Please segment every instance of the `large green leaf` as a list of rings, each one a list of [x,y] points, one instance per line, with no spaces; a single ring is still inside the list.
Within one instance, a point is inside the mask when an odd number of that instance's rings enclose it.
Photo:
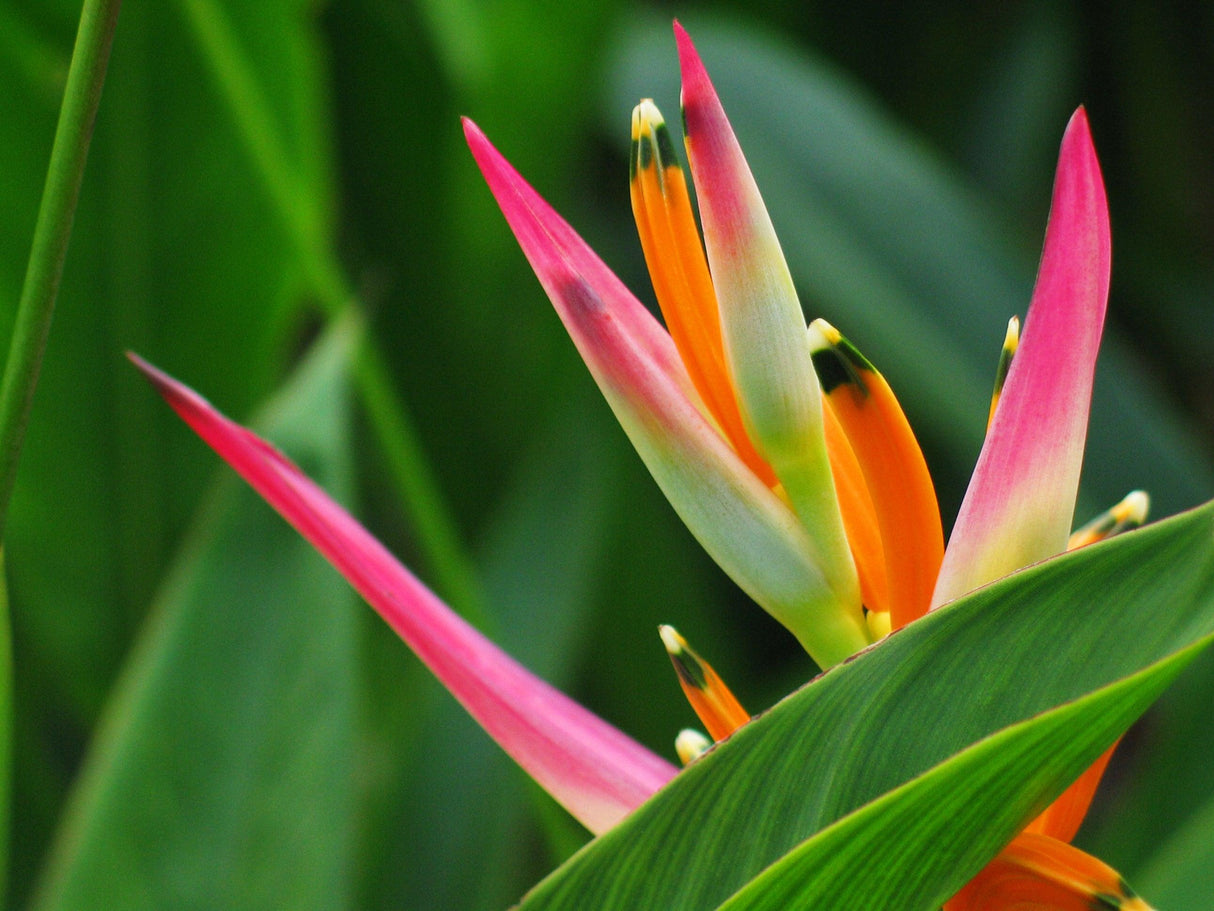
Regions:
[[[1059,791],[1144,708],[1178,664],[1168,660],[1214,633],[1214,506],[1208,506],[1141,531],[1028,569],[940,610],[800,690],[697,763],[616,829],[602,836],[535,889],[524,902],[525,909],[564,907],[575,900],[582,907],[714,908],[802,841],[990,735],[1143,671],[1141,677],[1003,735],[1010,758],[988,744],[939,775],[981,776],[988,786],[972,800],[978,811],[958,816],[950,845],[976,845],[955,870],[935,868],[935,879],[922,887],[923,909],[939,899]],[[888,856],[916,856],[939,845],[914,825],[889,834]],[[931,781],[898,813],[915,812],[930,818],[938,796]],[[862,855],[848,875],[863,877],[873,858]],[[992,833],[982,837],[984,815],[990,817]],[[1000,809],[1008,794],[1018,794],[1011,808]],[[989,785],[992,768],[1000,787]]]
[[[868,804],[809,839],[755,879],[722,907],[727,911],[771,911],[796,907],[824,907],[862,911],[935,909],[971,877],[1025,822],[1042,809],[1041,794],[1054,794],[1148,706],[1212,639],[1208,635],[1191,647],[1119,683],[995,734],[900,788]],[[884,859],[878,876],[860,874],[875,858]]]
[[[198,907],[203,895],[209,907],[236,908],[344,908],[350,892],[353,816],[352,748],[356,710],[356,632],[360,614],[348,587],[321,557],[244,486],[228,476],[215,493],[172,571],[116,688],[67,811],[35,907],[42,909]],[[350,491],[347,391],[343,376],[352,340],[348,332],[322,346],[274,409],[270,431],[288,452],[341,498]]]

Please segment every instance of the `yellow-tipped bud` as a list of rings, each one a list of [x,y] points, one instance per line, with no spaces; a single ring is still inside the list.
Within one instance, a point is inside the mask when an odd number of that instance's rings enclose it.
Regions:
[[[1146,520],[1150,503],[1148,493],[1135,489],[1120,502],[1071,534],[1068,543],[1068,550],[1076,549],[1141,526]]]
[[[712,741],[698,730],[688,728],[680,731],[675,740],[675,749],[680,760],[685,766],[696,760],[712,746]]]
[[[1009,320],[997,368],[995,382],[988,417],[988,427],[993,418],[1013,359],[1019,344],[1020,321],[1018,316],[1013,316]]]
[[[690,648],[685,639],[671,626],[661,625],[659,631],[664,645],[673,663],[683,690],[695,712],[714,740],[722,740],[751,719],[749,715],[709,664]]]

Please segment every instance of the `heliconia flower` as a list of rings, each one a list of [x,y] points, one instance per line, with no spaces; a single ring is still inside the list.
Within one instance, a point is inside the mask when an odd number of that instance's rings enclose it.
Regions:
[[[468,144],[509,225],[609,404],[663,492],[704,548],[745,591],[792,632],[821,667],[828,668],[944,603],[1035,562],[1143,523],[1148,502],[1140,491],[1075,533],[1071,532],[1095,362],[1107,300],[1111,257],[1107,205],[1086,116],[1077,110],[1063,137],[1042,259],[1022,338],[1014,318],[1002,348],[985,443],[947,548],[927,464],[892,389],[875,367],[834,327],[820,320],[807,324],[764,205],[721,104],[689,37],[676,22],[686,146],[702,215],[703,246],[683,173],[664,121],[650,100],[633,111],[630,191],[640,239],[666,326],[661,325],[469,120],[463,122]],[[524,670],[443,605],[347,514],[273,448],[223,416],[191,390],[135,359],[176,411],[345,575],[511,756],[594,833],[610,828],[675,775],[677,770]],[[1110,755],[1111,749],[948,904],[948,911],[1018,908],[1146,908],[1108,867],[1070,846]],[[669,626],[660,631],[687,697],[714,741],[728,736],[750,717],[713,669]],[[684,731],[676,749],[686,764],[712,743],[697,731]]]
[[[784,487],[774,487],[743,460],[705,406],[669,334],[546,202],[526,183],[470,120],[464,129],[473,154],[524,251],[615,414],[658,483],[687,526],[716,561],[756,601],[793,632],[819,664],[829,668],[870,643],[856,578],[829,472],[820,478],[832,503],[830,524],[802,520]],[[812,366],[803,324],[798,335]],[[805,466],[789,466],[790,479]],[[816,435],[824,437],[819,416]],[[824,438],[817,443],[825,458]]]
[[[835,594],[852,599],[848,561],[838,555],[844,541],[850,550],[871,639],[902,626],[942,603],[1067,548],[1083,451],[1092,379],[1107,298],[1110,262],[1107,205],[1084,111],[1079,109],[1064,134],[1042,261],[1022,340],[1014,317],[1003,346],[983,452],[946,551],[935,493],[923,456],[893,392],[875,367],[834,328],[819,320],[807,327],[765,208],[715,91],[687,34],[676,23],[686,147],[699,198],[705,261],[686,186],[663,119],[650,100],[637,105],[632,122],[631,196],[643,250],[678,363],[668,364],[681,408],[689,401],[712,427],[690,445],[728,447],[753,478],[782,496],[805,527],[828,530],[815,538],[817,559]],[[615,355],[582,334],[569,312],[569,248],[584,258],[586,248],[473,127],[466,125],[469,143],[507,219],[621,421],[675,507],[687,519],[686,495],[707,497],[706,491],[671,490],[629,420],[661,412],[656,382],[605,383],[598,363]],[[1047,877],[1086,856],[1068,845],[1087,810],[1111,749],[1029,828],[1036,862],[1020,865],[1025,848],[1018,838],[1000,858],[1001,884]],[[724,685],[671,630],[662,630],[690,702],[714,738],[733,729],[723,704],[739,707]],[[596,296],[641,338],[652,339],[654,330],[635,300],[611,277]],[[949,910],[1010,907],[1000,886],[954,901]],[[1134,508],[1122,505],[1117,516],[1099,521],[1075,546],[1133,525]],[[1088,885],[1059,875],[1042,895],[1060,895],[1058,882],[1071,883],[1076,903],[1092,898]],[[594,257],[581,277],[592,284],[609,271]],[[1101,882],[1106,895],[1121,895],[1117,881]]]

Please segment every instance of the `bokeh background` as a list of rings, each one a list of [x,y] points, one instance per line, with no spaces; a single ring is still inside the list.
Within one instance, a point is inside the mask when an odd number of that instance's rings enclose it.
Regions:
[[[372,526],[425,580],[523,661],[665,755],[690,716],[656,635],[657,623],[674,622],[758,711],[814,673],[791,639],[721,576],[665,504],[589,379],[463,148],[458,116],[469,114],[645,300],[652,300],[628,211],[627,144],[631,105],[649,95],[677,122],[677,66],[669,21],[677,15],[695,37],[764,190],[809,316],[826,315],[884,369],[919,432],[951,524],[979,443],[1005,320],[1027,307],[1061,132],[1077,103],[1086,104],[1108,184],[1114,237],[1113,287],[1078,521],[1144,486],[1161,517],[1214,496],[1214,119],[1214,8],[1200,3],[658,3],[635,0],[261,0],[171,0],[123,8],[6,543],[16,669],[15,793],[8,901],[12,908],[504,908],[587,837],[490,744],[373,615],[175,421],[121,355],[131,348],[193,385],[230,414],[259,424]],[[1126,739],[1079,842],[1106,857],[1161,906],[1208,908],[1214,823],[1214,661],[1197,665]],[[0,0],[0,338],[18,295],[79,10],[74,0]]]

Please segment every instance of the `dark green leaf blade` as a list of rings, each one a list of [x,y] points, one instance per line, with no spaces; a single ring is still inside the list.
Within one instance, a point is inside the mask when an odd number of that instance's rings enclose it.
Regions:
[[[1125,678],[1192,646],[1214,629],[1214,506],[1208,506],[1135,533],[1041,564],[986,588],[918,622],[794,694],[689,769],[623,824],[600,838],[534,890],[523,903],[525,909],[560,907],[576,897],[580,907],[714,908],[799,843],[849,813],[919,775],[984,737]],[[1038,807],[1050,793],[1037,791],[1028,798]],[[1064,775],[1054,780],[1053,793],[1066,784]],[[1033,773],[1021,769],[1026,786]]]
[[[954,894],[1028,821],[1041,811],[1052,796],[1111,743],[1212,640],[1208,636],[1178,654],[1081,699],[999,732],[830,826],[789,853],[722,906],[722,911],[781,911],[792,908],[824,907],[862,911],[933,911]],[[878,870],[871,871],[875,857],[880,859]]]
[[[186,544],[105,711],[103,722],[66,814],[35,905],[39,909],[195,907],[201,895],[220,908],[342,908],[348,903],[353,842],[351,757],[356,709],[356,637],[359,614],[348,586],[302,539],[234,478],[226,476]],[[323,345],[276,406],[271,431],[293,457],[341,497],[350,487],[345,365],[353,339],[348,331]]]

